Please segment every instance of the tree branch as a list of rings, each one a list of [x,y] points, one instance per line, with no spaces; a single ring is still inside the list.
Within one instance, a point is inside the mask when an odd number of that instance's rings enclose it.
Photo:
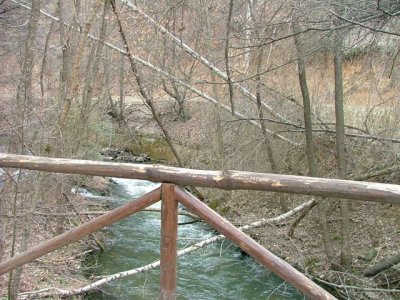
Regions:
[[[330,10],[328,11],[339,19],[355,25],[368,29],[372,31],[382,33],[396,36],[400,36],[400,33],[385,30],[381,29],[374,28],[363,23],[345,18],[346,17],[341,16],[334,12]]]

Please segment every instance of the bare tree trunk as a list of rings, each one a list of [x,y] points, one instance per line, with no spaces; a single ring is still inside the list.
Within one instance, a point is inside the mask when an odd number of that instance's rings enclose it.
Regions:
[[[75,29],[77,26],[76,14],[72,23],[67,30],[64,24],[65,14],[65,1],[59,0],[57,6],[59,17],[59,40],[62,51],[62,62],[60,70],[59,87],[59,107],[60,111],[66,102],[70,91],[71,71],[71,62],[75,53],[77,40]],[[51,137],[53,137],[52,146],[48,152],[52,156],[60,157],[64,154],[65,136],[63,128],[59,123],[54,127]],[[57,217],[57,225],[56,232],[62,233],[65,220],[65,217],[61,215]],[[64,205],[63,199],[59,193],[56,197],[56,202],[57,210],[60,214]],[[59,182],[56,182],[57,187],[54,188],[57,190],[61,190],[63,185]],[[78,1],[73,4],[79,5],[80,1]],[[76,9],[75,13],[79,13],[79,9]],[[59,117],[58,123],[61,121]]]
[[[297,60],[299,82],[302,94],[306,142],[306,153],[310,176],[315,177],[320,177],[316,159],[312,129],[311,108],[311,102],[308,87],[306,73],[306,69],[303,55],[304,55],[303,47],[301,43],[300,37],[297,33],[301,31],[300,27],[297,23],[293,23],[294,38],[298,61]],[[319,200],[318,199],[321,231],[325,252],[329,260],[333,258],[333,248],[329,236],[329,232],[327,218],[327,214],[328,206],[325,200],[323,198]],[[312,208],[312,206],[309,206],[296,221],[296,225],[300,222],[301,218],[305,217]],[[290,229],[293,230],[294,226]]]
[[[67,97],[68,93],[68,88],[71,76],[71,60],[73,56],[75,49],[75,31],[70,29],[75,27],[75,18],[67,33],[64,25],[64,19],[65,15],[64,8],[64,2],[60,0],[58,2],[58,11],[60,23],[59,26],[59,31],[60,43],[62,50],[62,63],[60,71],[59,88],[60,89],[59,102],[60,110],[62,105]],[[54,149],[51,149],[55,156],[62,156],[64,144],[63,132],[62,132],[60,126],[55,126],[58,127],[54,129],[54,135],[57,137],[53,143]]]
[[[264,50],[264,46],[260,45],[257,49],[256,54],[256,72],[255,76],[256,82],[256,100],[258,112],[258,117],[261,128],[261,131],[264,138],[263,141],[267,154],[271,169],[274,174],[278,174],[279,171],[274,153],[270,139],[271,137],[268,133],[265,123],[264,115],[262,107],[261,94],[261,85],[262,87],[261,78],[262,66],[263,62]],[[283,194],[278,195],[281,208],[283,212],[289,211],[289,207]],[[264,34],[260,34],[260,29],[255,29],[255,34],[259,39]],[[267,58],[267,65],[269,62],[269,58],[272,51],[272,44],[269,50],[268,60]]]
[[[76,49],[76,55],[69,60],[68,59],[68,63],[71,63],[73,58],[72,68],[70,78],[67,85],[66,95],[63,100],[64,104],[58,121],[58,125],[62,134],[65,128],[67,119],[70,111],[73,99],[75,99],[78,93],[80,84],[79,76],[79,72],[81,65],[81,61],[84,53],[84,49],[87,42],[87,36],[89,32],[92,25],[94,19],[100,6],[100,2],[95,5],[91,14],[85,23],[84,27],[79,35],[77,44]],[[75,4],[76,15],[75,16],[75,23],[79,24],[76,18],[79,14],[80,8],[80,1],[76,1]]]
[[[103,96],[104,97],[104,101],[109,103],[109,105],[110,111],[113,116],[117,116],[118,114],[114,103],[111,94],[111,90],[112,88],[110,82],[111,81],[110,76],[110,66],[113,62],[113,58],[111,54],[110,56],[109,49],[105,49],[104,73],[104,82],[103,84],[105,88]],[[110,135],[109,142],[109,146],[111,145],[112,139],[112,135]]]
[[[258,112],[258,116],[259,122],[261,129],[262,134],[264,138],[263,141],[267,154],[271,169],[274,174],[279,174],[279,169],[276,162],[276,158],[274,152],[270,139],[272,137],[267,133],[272,131],[268,130],[265,123],[263,108],[262,104],[261,89],[262,84],[261,79],[264,51],[264,46],[262,42],[261,44],[256,50],[256,68],[255,72],[256,88],[256,100]],[[282,211],[285,212],[290,211],[284,195],[278,194],[280,206]],[[261,39],[264,34],[265,34],[265,30],[260,31],[260,29],[256,27],[254,31],[257,38]],[[272,52],[272,45],[270,45],[267,61],[267,65],[269,64],[269,60]],[[250,4],[248,5],[252,4],[252,0]]]
[[[225,149],[224,145],[224,141],[223,130],[221,122],[221,117],[218,105],[214,105],[214,114],[216,125],[216,134],[217,144],[219,156],[220,164],[220,168],[222,172],[226,173],[228,169],[227,167]],[[211,80],[213,84],[213,97],[217,97],[216,99],[220,99],[218,97],[218,94],[216,80],[215,75],[213,71],[209,71],[211,72]]]
[[[94,62],[95,51],[96,45],[88,45],[89,54],[87,60],[85,71],[84,85],[81,97],[82,101],[81,105],[80,118],[75,130],[74,131],[75,138],[75,142],[71,150],[72,156],[77,156],[82,142],[87,140],[88,128],[87,126],[90,114],[90,105],[92,94],[92,82],[94,74],[93,74],[92,70]]]
[[[171,138],[162,121],[154,105],[152,98],[145,88],[142,82],[142,79],[137,66],[135,62],[132,57],[127,38],[126,37],[125,32],[122,26],[122,23],[116,8],[114,1],[111,2],[113,11],[117,19],[118,28],[124,44],[125,49],[129,59],[132,71],[135,77],[139,90],[140,95],[142,96],[146,103],[149,107],[155,120],[163,133],[164,137],[175,157],[179,166],[183,167],[183,162],[173,143]]]
[[[257,61],[256,76],[256,80],[257,84],[256,93],[258,112],[259,121],[264,139],[263,140],[266,150],[269,162],[270,162],[271,169],[274,174],[278,174],[279,172],[278,168],[271,143],[270,138],[266,129],[261,100],[261,72],[262,60],[264,52],[263,50],[263,46],[257,47]],[[289,207],[283,194],[278,194],[279,201],[282,211],[285,212],[289,211]]]
[[[232,80],[231,75],[231,71],[229,55],[229,44],[230,38],[231,24],[233,11],[234,1],[230,0],[229,5],[229,10],[226,29],[225,44],[225,52],[224,50],[225,59],[226,73],[229,92],[229,97],[232,113],[232,115],[235,110],[234,99],[233,100],[234,94]]]
[[[119,126],[121,127],[123,126],[124,118],[124,90],[125,70],[125,56],[121,54],[120,55],[119,77],[119,107],[118,116]]]
[[[93,8],[83,26],[78,18],[82,17],[81,10],[81,1],[77,0],[73,2],[73,20],[66,33],[64,21],[65,13],[64,8],[65,2],[60,0],[58,6],[60,21],[60,42],[63,50],[62,67],[60,73],[60,111],[57,123],[53,130],[52,134],[54,137],[53,148],[50,155],[60,156],[76,153],[79,148],[82,135],[79,135],[77,144],[71,141],[75,139],[75,130],[69,131],[67,129],[69,114],[74,99],[76,99],[81,85],[79,73],[82,68],[82,60],[85,53],[85,47],[87,43],[87,36],[101,3],[97,1]],[[56,190],[61,191],[56,197],[56,204],[59,211],[63,210],[67,204],[61,194],[63,187],[63,183],[57,182]],[[60,214],[57,221],[57,232],[61,234],[64,230],[65,217]],[[85,101],[88,95],[82,95]],[[92,63],[89,59],[88,66]],[[87,70],[87,75],[91,70]]]
[[[34,45],[36,37],[37,30],[40,13],[40,0],[33,0],[32,3],[32,10],[31,12],[28,30],[28,35],[24,53],[25,57],[23,67],[22,75],[22,79],[20,82],[18,94],[17,98],[23,101],[21,108],[25,111],[25,105],[31,106],[33,101],[32,96],[32,75],[34,63]]]
[[[218,101],[214,106],[214,114],[216,129],[216,142],[218,149],[218,153],[220,164],[220,168],[223,173],[227,173],[228,167],[226,163],[226,153],[224,143],[224,137],[223,130],[221,122],[221,115],[219,103],[218,87],[216,79],[216,75],[214,71],[210,69],[210,74],[212,85],[212,97]],[[204,15],[205,31],[205,47],[209,50],[209,54],[212,58],[213,54],[211,42],[212,38],[212,31],[209,14],[205,13]],[[204,11],[207,11],[207,0],[201,0],[201,6]]]
[[[181,66],[182,64],[182,60],[178,60],[179,56],[177,45],[173,42],[170,49],[168,43],[169,39],[163,34],[163,50],[162,65],[164,70],[168,70],[169,73],[176,77],[179,76],[179,70],[186,82],[190,82],[193,74],[196,68],[197,62],[194,60],[187,74],[186,68]],[[189,116],[185,108],[186,96],[187,96],[188,88],[182,86],[173,79],[168,81],[172,88],[173,89],[169,89],[167,85],[165,80],[162,80],[164,90],[171,98],[175,99],[177,107],[175,110],[180,119],[187,120]],[[177,10],[179,6],[182,11],[182,16],[181,23],[178,30],[182,32],[181,28],[183,28],[184,2],[178,6],[168,2],[170,6],[167,6],[170,11],[170,19],[166,26],[169,31],[169,23],[172,22],[172,31],[175,32],[177,31],[176,27],[177,19]],[[172,61],[167,64],[167,57],[170,57]]]
[[[29,107],[33,104],[32,76],[34,64],[34,45],[37,33],[38,25],[40,14],[40,0],[34,0],[32,3],[32,8],[29,21],[27,42],[25,46],[21,80],[20,81],[17,92],[17,110],[18,122],[20,123],[19,130],[20,141],[21,143],[19,152],[24,153],[25,149],[25,127],[30,118],[26,113],[27,107]],[[8,289],[8,298],[11,300],[17,299],[22,271],[22,267],[10,273]],[[24,251],[26,249],[30,233],[29,229],[30,225],[29,224],[30,220],[27,219],[25,223],[25,229],[22,237],[20,250]],[[16,215],[19,186],[19,179],[21,178],[22,170],[19,170],[18,179],[17,177],[13,209],[13,214]],[[14,218],[13,235],[11,256],[14,256],[16,251],[17,227],[17,220]]]
[[[135,77],[139,90],[140,95],[142,96],[146,103],[149,107],[155,120],[160,128],[167,142],[177,161],[179,166],[183,166],[182,160],[176,149],[168,132],[163,124],[159,115],[157,112],[152,99],[150,95],[146,90],[142,82],[142,79],[137,66],[131,55],[131,52],[129,46],[128,41],[126,37],[125,32],[122,26],[122,22],[117,11],[114,1],[111,2],[113,11],[117,19],[118,28],[124,44],[125,50],[128,55],[129,61],[130,61],[131,69]]]
[[[334,61],[335,83],[335,105],[336,127],[336,140],[337,154],[338,174],[341,179],[346,179],[347,175],[347,166],[345,153],[344,110],[343,78],[343,53],[342,49],[343,39],[337,31],[336,36],[336,43],[334,51]],[[350,228],[349,205],[348,200],[342,199],[340,201],[341,219],[341,263],[345,268],[349,268],[352,261],[350,239]]]
[[[34,64],[34,45],[36,37],[37,30],[40,13],[40,0],[36,0],[32,2],[32,8],[30,16],[27,40],[25,45],[24,54],[24,59],[22,67],[22,72],[17,91],[16,101],[17,107],[16,107],[19,125],[19,134],[21,141],[21,146],[14,150],[23,153],[25,149],[24,141],[25,131],[25,124],[29,119],[26,112],[28,107],[31,107],[33,103],[32,76]]]
[[[54,28],[55,22],[56,21],[51,21],[49,31],[46,38],[44,51],[43,56],[41,69],[40,74],[40,84],[42,99],[44,96],[44,75],[46,67],[47,59],[47,55],[50,39]],[[43,100],[42,103],[41,107],[43,110]]]
[[[250,66],[250,55],[251,35],[251,31],[250,27],[251,23],[250,20],[252,19],[252,15],[253,5],[254,5],[253,0],[247,0],[246,9],[246,27],[247,27],[245,31],[245,43],[247,48],[245,53],[244,56],[244,69],[245,74],[248,74]]]
[[[12,238],[11,245],[11,250],[10,257],[14,257],[16,252],[17,229],[18,224],[17,223],[17,203],[19,191],[19,182],[21,177],[22,171],[23,170],[19,169],[19,172],[17,177],[14,183],[15,183],[14,188],[14,195],[12,207],[12,213],[14,217],[13,226]],[[18,274],[14,274],[19,271],[18,270],[18,269],[9,273],[8,290],[8,299],[13,300],[17,298],[18,292],[18,288],[14,287],[17,280],[19,286],[19,283]]]
[[[99,72],[104,45],[103,41],[105,40],[107,28],[107,12],[109,8],[109,0],[104,0],[104,6],[101,18],[101,23],[99,33],[100,42],[92,45],[89,44],[89,52],[85,74],[84,87],[82,93],[82,102],[80,114],[80,119],[77,128],[76,136],[75,140],[77,141],[75,145],[76,146],[73,152],[76,156],[78,152],[82,142],[88,140],[89,129],[88,125],[90,120],[92,107],[92,102],[96,80],[100,80],[100,78],[95,79]]]
[[[218,151],[219,164],[219,168],[223,174],[228,174],[228,165],[226,159],[226,154],[223,129],[221,117],[220,105],[220,98],[218,94],[218,86],[215,72],[212,70],[210,70],[210,76],[212,84],[212,97],[218,101],[214,105],[214,116],[216,129],[216,133],[215,137]],[[213,59],[212,43],[211,45],[212,35],[212,31],[209,14],[204,15],[205,20],[205,24],[206,28],[205,33],[206,48],[209,49],[209,56]],[[218,201],[218,206],[222,205],[231,197],[232,193],[231,191],[221,191],[222,195]],[[202,0],[202,8],[206,10],[207,5],[206,0]]]

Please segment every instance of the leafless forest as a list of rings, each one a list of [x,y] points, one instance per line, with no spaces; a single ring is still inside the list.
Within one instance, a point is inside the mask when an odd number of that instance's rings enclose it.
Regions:
[[[101,160],[105,148],[115,148],[153,156],[143,144],[144,138],[155,140],[164,153],[155,161],[181,167],[224,171],[239,170],[400,184],[400,83],[400,2],[396,0],[329,1],[261,0],[130,0],[47,1],[0,0],[0,152],[42,156]],[[400,205],[259,192],[231,192],[200,189],[194,191],[210,206],[236,224],[244,225],[265,218],[276,217],[306,202],[302,211],[277,225],[268,224],[248,232],[266,247],[332,290],[342,299],[398,299],[400,295]],[[101,179],[5,169],[0,172],[0,260],[10,257],[89,218],[76,212],[90,210],[90,202],[71,192],[72,186],[85,185],[106,190]],[[101,247],[101,236],[91,237],[61,252],[47,256],[38,264],[32,264],[0,278],[0,295],[17,300],[18,294],[51,286],[68,291],[91,282],[80,273],[79,266],[87,247]],[[380,263],[389,261],[389,266],[379,269]]]

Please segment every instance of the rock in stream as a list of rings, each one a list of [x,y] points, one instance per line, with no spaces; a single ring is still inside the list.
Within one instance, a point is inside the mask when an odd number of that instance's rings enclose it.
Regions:
[[[100,151],[101,155],[104,156],[104,159],[110,161],[122,162],[137,163],[142,163],[146,162],[151,161],[151,159],[147,154],[139,153],[140,154],[132,153],[130,152],[125,149],[113,148],[106,148]]]

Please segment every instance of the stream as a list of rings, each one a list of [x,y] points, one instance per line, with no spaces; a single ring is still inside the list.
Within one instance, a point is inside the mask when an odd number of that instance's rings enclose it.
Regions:
[[[178,276],[177,299],[269,299],[273,300],[282,299],[305,299],[305,297],[287,283],[283,281],[241,251],[235,245],[228,241],[222,241],[203,248],[184,256],[178,258]],[[94,266],[96,270],[95,275],[106,275],[143,266],[159,259],[160,237],[160,212],[139,212],[103,230],[106,237],[106,250],[102,253],[91,254],[85,261],[85,266]],[[88,299],[158,299],[159,293],[159,268],[115,281],[102,288],[101,292],[92,293],[85,298]],[[112,206],[117,206],[130,199],[136,198],[154,189],[160,185],[148,181],[113,178],[116,183],[111,195],[113,199]],[[201,240],[214,236],[216,232],[205,223],[199,222],[191,224],[178,226],[178,250]],[[179,223],[191,221],[189,217],[179,215]],[[160,207],[159,201],[151,207]]]

